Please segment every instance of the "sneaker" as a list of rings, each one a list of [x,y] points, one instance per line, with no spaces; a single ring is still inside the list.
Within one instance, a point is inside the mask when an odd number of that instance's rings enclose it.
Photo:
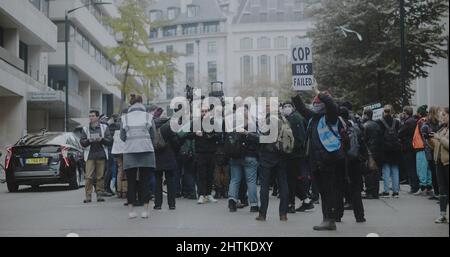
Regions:
[[[295,213],[296,212],[295,207],[295,205],[289,205],[288,208],[288,213]]]
[[[247,203],[238,202],[236,205],[237,208],[241,209],[246,207],[250,205]]]
[[[398,192],[394,192],[393,194],[392,192],[392,197],[395,198],[399,198],[399,193]]]
[[[301,206],[295,210],[298,212],[303,212],[315,210],[313,209],[315,208],[313,203],[312,202],[308,203],[303,202]]]
[[[218,202],[219,201],[215,199],[212,195],[208,195],[207,198],[208,201],[214,203]]]
[[[106,201],[102,198],[99,198],[98,196],[97,201],[98,202],[103,202]]]
[[[156,205],[152,208],[155,210],[161,210],[161,206],[156,206]]]
[[[148,219],[149,215],[148,217],[148,213],[149,212],[145,211],[141,213],[141,218],[146,219]]]
[[[250,208],[250,212],[259,212],[259,207],[257,206],[251,206]]]
[[[177,208],[174,206],[169,206],[169,210],[175,210]]]
[[[414,193],[413,194],[413,195],[418,196],[425,194],[424,193],[424,191],[423,190],[419,190]]]
[[[389,198],[390,196],[391,195],[387,192],[384,192],[378,195],[381,197],[384,198]]]
[[[444,224],[448,223],[448,222],[445,216],[440,216],[439,218],[435,220],[435,223],[440,224]]]
[[[131,219],[133,219],[137,217],[137,214],[135,212],[131,212],[128,214],[128,218]]]
[[[229,211],[232,212],[236,212],[237,210],[236,203],[233,199],[229,199],[228,208],[229,206]]]
[[[353,206],[350,204],[348,203],[344,205],[344,210],[353,210]]]
[[[82,202],[85,203],[90,203],[93,201],[90,199],[86,199]]]
[[[197,203],[200,204],[202,204],[207,203],[207,199],[203,196],[201,195],[198,199]]]

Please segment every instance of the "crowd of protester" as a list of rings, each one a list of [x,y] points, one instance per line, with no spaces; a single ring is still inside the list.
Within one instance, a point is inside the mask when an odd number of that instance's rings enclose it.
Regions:
[[[373,120],[373,109],[365,108],[359,116],[350,102],[336,102],[328,92],[321,92],[313,99],[311,105],[306,105],[299,93],[293,94],[292,101],[282,103],[277,114],[270,113],[268,104],[266,119],[277,118],[279,126],[277,142],[264,144],[258,139],[265,133],[250,131],[249,127],[257,122],[246,107],[244,114],[245,122],[244,130],[238,132],[172,131],[169,118],[160,107],[143,105],[141,96],[131,95],[128,108],[108,119],[101,119],[97,111],[89,112],[90,124],[84,128],[80,141],[85,150],[86,168],[85,204],[91,202],[94,184],[98,202],[115,194],[120,198],[125,198],[129,209],[129,218],[136,218],[135,206],[144,206],[141,218],[149,218],[149,203],[153,199],[155,211],[163,207],[163,191],[165,187],[169,209],[176,210],[176,198],[197,200],[197,204],[215,203],[222,198],[227,200],[230,213],[249,206],[250,212],[257,213],[256,221],[266,221],[270,190],[279,200],[279,219],[286,222],[289,214],[311,211],[320,203],[323,219],[313,230],[336,230],[336,222],[340,222],[346,210],[353,210],[356,222],[361,223],[366,221],[362,199],[400,198],[401,185],[409,186],[409,193],[418,196],[428,196],[430,200],[439,200],[440,212],[435,223],[447,223],[446,212],[448,203],[449,159],[448,108],[420,106],[415,113],[412,107],[406,105],[400,113],[396,113],[392,105],[385,105],[381,119]],[[202,120],[214,114],[212,109],[202,108],[201,113]]]

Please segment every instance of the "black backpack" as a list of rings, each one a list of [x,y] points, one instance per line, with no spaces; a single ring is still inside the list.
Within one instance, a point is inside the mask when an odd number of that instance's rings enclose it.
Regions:
[[[401,145],[400,140],[398,136],[398,131],[396,130],[397,120],[393,119],[392,126],[389,126],[384,118],[381,118],[381,122],[382,122],[385,128],[383,137],[384,145],[383,146],[385,151],[392,152],[400,151],[401,149]]]

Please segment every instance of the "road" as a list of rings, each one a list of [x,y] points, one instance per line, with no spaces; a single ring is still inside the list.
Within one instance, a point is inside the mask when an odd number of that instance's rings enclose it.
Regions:
[[[201,237],[231,236],[254,237],[266,236],[321,237],[364,237],[370,233],[376,233],[381,236],[391,237],[403,236],[410,237],[423,236],[440,237],[449,237],[449,225],[433,223],[439,212],[438,204],[422,196],[414,196],[407,194],[408,187],[402,187],[399,199],[364,200],[367,223],[359,224],[355,222],[352,211],[346,211],[342,223],[338,223],[337,231],[318,232],[312,230],[312,226],[321,222],[320,206],[316,205],[315,212],[290,214],[287,222],[280,222],[277,214],[279,199],[270,196],[268,216],[266,222],[255,221],[255,214],[249,212],[249,208],[240,209],[235,213],[228,212],[227,201],[223,199],[218,202],[198,206],[195,200],[177,199],[177,210],[168,210],[166,199],[161,211],[150,210],[150,217],[147,221],[140,218],[129,220],[127,216],[128,212],[123,199],[109,198],[103,203],[93,202],[87,205],[82,203],[84,189],[69,190],[64,186],[43,186],[35,191],[28,187],[22,187],[18,193],[8,193],[5,184],[0,184],[0,236],[50,236],[63,237],[70,233],[75,233],[81,237],[94,236],[156,236],[165,237],[186,236]],[[141,211],[142,207],[138,207],[137,211]]]

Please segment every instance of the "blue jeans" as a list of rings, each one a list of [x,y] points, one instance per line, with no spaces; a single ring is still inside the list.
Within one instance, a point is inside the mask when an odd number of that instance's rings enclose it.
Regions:
[[[257,175],[257,169],[258,163],[256,157],[246,157],[242,159],[230,159],[229,163],[230,167],[230,179],[229,194],[229,199],[236,201],[239,199],[239,189],[242,178],[244,174],[246,179],[248,191],[248,195],[250,206],[258,206],[257,189],[256,183]]]
[[[384,192],[389,192],[389,178],[391,178],[392,182],[392,190],[394,193],[398,193],[400,188],[399,181],[399,166],[394,164],[389,164],[385,163],[382,168],[384,187]]]
[[[426,158],[425,151],[418,151],[416,154],[416,161],[417,173],[419,180],[419,185],[422,187],[431,187],[432,185],[432,180],[431,171],[428,162]]]

